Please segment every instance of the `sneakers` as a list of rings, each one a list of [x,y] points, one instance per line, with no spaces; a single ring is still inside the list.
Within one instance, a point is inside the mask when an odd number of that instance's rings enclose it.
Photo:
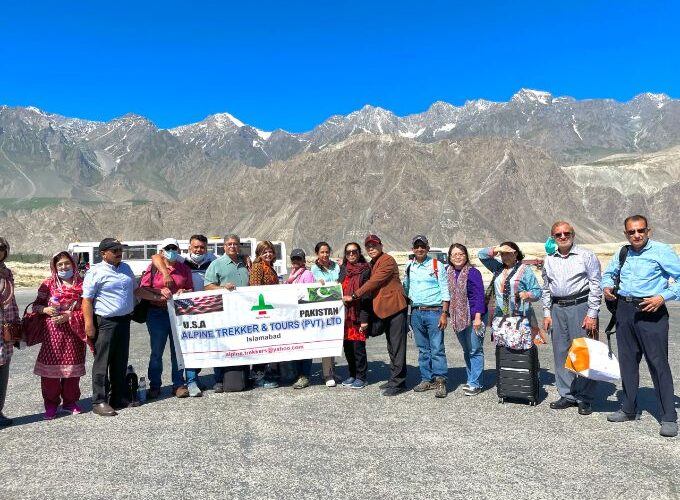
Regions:
[[[336,387],[337,384],[335,379],[333,378],[329,378],[331,379],[326,380],[325,385],[330,388],[332,387]]]
[[[447,395],[447,389],[446,380],[441,377],[437,377],[434,384],[435,392],[435,398],[445,398]]]
[[[224,391],[223,383],[219,382],[218,382],[214,384],[213,389],[215,393],[223,393]]]
[[[413,390],[415,392],[423,392],[434,389],[436,387],[435,386],[432,382],[424,380],[414,387]]]
[[[359,379],[355,379],[349,388],[354,389],[362,389],[367,386],[367,382],[363,380]]]
[[[610,422],[622,422],[638,420],[640,416],[636,413],[632,414],[625,413],[621,408],[615,412],[608,415],[606,419]]]
[[[189,397],[189,391],[186,386],[178,386],[180,387],[173,388],[173,395],[174,395],[178,398],[185,398]]]
[[[355,380],[356,380],[355,377],[351,377],[351,376],[349,377],[343,381],[342,381],[341,385],[344,387],[348,387],[352,386]]]
[[[255,381],[255,385],[262,388],[269,389],[278,388],[279,386],[278,382],[274,380],[266,378],[267,377],[264,377],[260,378]]]
[[[294,382],[293,386],[293,389],[303,389],[310,386],[310,382],[308,378],[306,376],[302,375]]]
[[[81,414],[82,413],[82,409],[76,404],[71,404],[73,405],[65,405],[63,406],[63,410],[72,414],[73,415]]]
[[[190,397],[200,397],[202,396],[202,392],[197,383],[196,382],[192,382],[187,385],[188,392]]]
[[[475,396],[481,393],[483,388],[479,387],[473,387],[468,385],[465,389],[464,387],[464,392],[465,396]]]
[[[677,436],[678,432],[678,426],[677,422],[661,422],[660,435],[664,437],[673,437]]]
[[[54,408],[48,408],[45,413],[43,417],[44,420],[51,420],[55,418],[56,417],[58,408],[56,407],[52,407]]]

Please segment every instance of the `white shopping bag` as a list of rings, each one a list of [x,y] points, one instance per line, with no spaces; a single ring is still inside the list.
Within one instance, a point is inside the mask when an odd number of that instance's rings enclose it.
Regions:
[[[620,370],[618,361],[614,355],[609,353],[609,350],[606,344],[590,338],[582,337],[573,340],[568,353],[565,363],[565,367],[569,370],[587,378],[594,380],[612,382],[620,379]]]

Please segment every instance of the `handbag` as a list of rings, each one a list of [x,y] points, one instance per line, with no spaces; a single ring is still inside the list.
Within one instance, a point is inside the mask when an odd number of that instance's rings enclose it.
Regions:
[[[3,323],[3,340],[5,343],[12,344],[22,341],[22,330],[21,323]]]
[[[493,339],[496,345],[520,350],[529,349],[533,343],[530,320],[527,314],[524,305],[524,301],[522,301],[519,308],[519,315],[505,315],[493,318],[492,325]]]
[[[151,303],[146,299],[141,299],[135,306],[133,310],[131,318],[134,322],[142,324],[146,322],[147,318],[148,310]],[[155,271],[155,267],[152,262],[150,274],[151,272],[150,283],[153,287],[153,282]]]
[[[42,343],[45,337],[46,323],[46,315],[27,310],[34,303],[31,303],[26,306],[22,319],[23,335],[23,340],[26,342],[27,346],[30,346]]]
[[[0,312],[3,312],[3,316],[2,323],[3,326],[2,331],[2,338],[5,343],[12,344],[22,341],[22,328],[20,322],[16,323],[10,323],[4,321],[4,312],[2,308],[2,304],[0,304]]]

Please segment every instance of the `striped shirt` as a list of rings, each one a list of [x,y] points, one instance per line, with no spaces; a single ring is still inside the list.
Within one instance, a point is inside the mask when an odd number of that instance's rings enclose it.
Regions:
[[[553,297],[562,297],[574,295],[580,292],[588,292],[588,316],[592,318],[598,317],[602,296],[602,291],[600,287],[601,275],[601,266],[595,254],[590,250],[573,245],[566,256],[556,252],[546,257],[542,271],[543,285],[543,293],[542,298],[545,318],[551,316],[550,311]]]

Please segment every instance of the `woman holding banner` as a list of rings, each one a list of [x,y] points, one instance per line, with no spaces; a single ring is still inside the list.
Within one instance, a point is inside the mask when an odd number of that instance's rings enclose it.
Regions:
[[[315,249],[316,259],[311,268],[313,274],[317,281],[323,285],[330,282],[337,282],[339,277],[340,266],[330,258],[332,250],[329,244],[324,241],[316,243]],[[322,370],[325,383],[327,387],[336,387],[335,372],[335,365],[333,357],[322,358]]]
[[[279,284],[278,276],[273,266],[276,259],[276,255],[274,246],[269,240],[265,240],[258,243],[256,247],[256,256],[251,267],[250,273],[249,286],[262,286]],[[274,379],[280,377],[279,363],[271,363],[267,364],[257,364],[252,366],[252,377],[255,381],[255,386],[269,389],[278,388],[280,384]]]
[[[138,288],[135,292],[136,297],[150,301],[147,316],[147,328],[149,333],[151,353],[148,368],[148,374],[150,387],[147,393],[147,399],[159,398],[162,379],[163,362],[162,358],[168,338],[170,338],[170,348],[172,372],[173,394],[179,398],[189,397],[189,391],[185,385],[183,372],[178,368],[169,315],[167,308],[167,301],[174,294],[192,290],[193,284],[191,269],[177,260],[179,249],[179,245],[176,239],[167,238],[160,244],[159,249],[172,281],[170,288],[165,285],[163,275],[159,272],[155,272],[153,264],[149,265],[142,277]]]
[[[348,303],[345,310],[344,339],[343,343],[344,351],[348,363],[349,377],[342,382],[342,386],[354,389],[363,389],[367,384],[366,378],[367,373],[366,332],[368,331],[372,300],[370,295],[366,295],[361,300]],[[342,286],[344,296],[350,296],[370,279],[370,267],[362,253],[359,243],[352,242],[345,245],[343,262],[340,268],[338,279]]]

